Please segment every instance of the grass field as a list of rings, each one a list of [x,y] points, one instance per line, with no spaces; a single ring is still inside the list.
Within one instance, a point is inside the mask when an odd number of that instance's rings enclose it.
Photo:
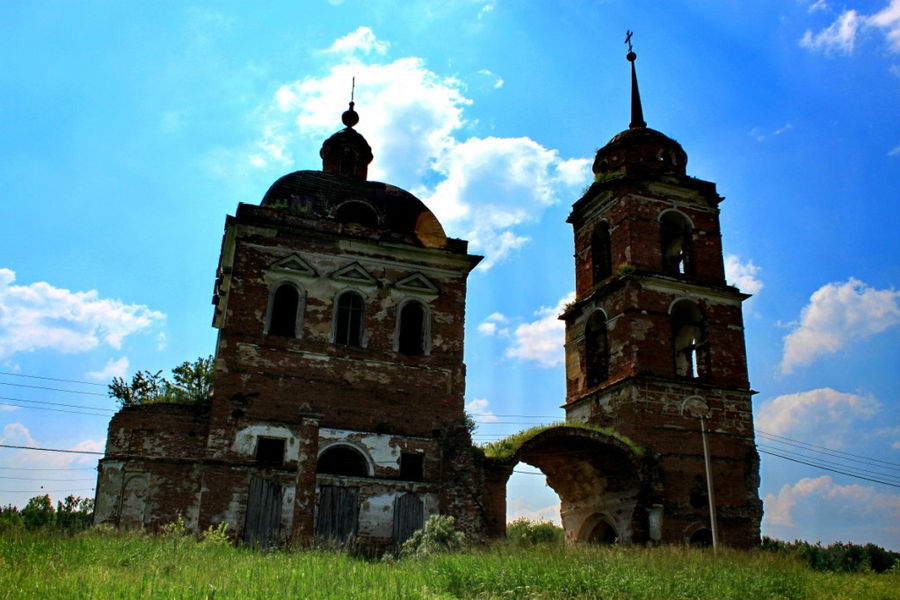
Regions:
[[[380,598],[543,598],[740,599],[811,598],[900,599],[900,574],[847,574],[815,572],[798,562],[773,553],[711,552],[676,548],[570,548],[549,546],[524,549],[501,545],[464,552],[398,560],[368,560],[337,552],[311,551],[264,553],[230,546],[196,542],[186,537],[155,537],[107,531],[90,531],[72,536],[43,532],[0,536],[0,598],[104,599],[119,598]]]

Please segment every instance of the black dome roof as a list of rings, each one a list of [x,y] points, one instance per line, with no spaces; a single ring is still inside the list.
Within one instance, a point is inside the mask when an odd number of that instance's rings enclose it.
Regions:
[[[597,152],[593,167],[594,175],[601,175],[634,167],[684,175],[686,171],[687,155],[679,143],[660,132],[646,127],[633,127],[618,134]]]
[[[262,199],[261,206],[272,208],[283,208],[307,217],[332,220],[347,223],[354,223],[378,229],[387,230],[405,237],[410,236],[426,247],[445,247],[447,239],[442,227],[436,218],[423,202],[410,193],[393,185],[320,171],[296,171],[280,178],[271,186]]]

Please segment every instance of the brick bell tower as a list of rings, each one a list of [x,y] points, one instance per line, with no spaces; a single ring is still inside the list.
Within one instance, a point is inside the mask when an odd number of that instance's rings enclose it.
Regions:
[[[758,545],[762,511],[758,493],[759,456],[755,448],[742,319],[742,301],[749,297],[725,282],[719,219],[719,197],[714,183],[686,176],[687,155],[677,142],[646,126],[642,112],[629,33],[628,39],[632,81],[631,124],[597,152],[593,167],[595,182],[573,206],[568,221],[574,226],[576,299],[561,316],[566,326],[567,422],[610,427],[648,448],[657,459],[663,492],[661,542],[705,544],[713,540],[708,491],[713,491],[720,543],[738,548]],[[700,424],[704,421],[709,430],[712,487],[708,489]]]

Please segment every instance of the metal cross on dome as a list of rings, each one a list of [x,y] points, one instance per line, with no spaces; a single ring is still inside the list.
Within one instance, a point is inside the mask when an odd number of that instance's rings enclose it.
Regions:
[[[633,35],[633,31],[627,29],[626,34],[625,42],[628,46],[628,51],[631,52],[633,51],[632,44],[631,40]]]

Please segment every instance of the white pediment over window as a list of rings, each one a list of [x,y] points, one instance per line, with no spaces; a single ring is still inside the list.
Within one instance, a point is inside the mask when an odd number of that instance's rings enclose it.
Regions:
[[[376,285],[376,279],[363,267],[359,263],[355,262],[331,273],[329,278],[340,281],[361,285]]]
[[[297,254],[292,254],[273,263],[266,269],[270,272],[274,272],[294,275],[306,277],[315,277],[318,275],[312,267]]]
[[[440,292],[436,285],[432,282],[423,274],[416,272],[397,281],[394,285],[395,288],[408,292],[429,295],[436,295]]]

